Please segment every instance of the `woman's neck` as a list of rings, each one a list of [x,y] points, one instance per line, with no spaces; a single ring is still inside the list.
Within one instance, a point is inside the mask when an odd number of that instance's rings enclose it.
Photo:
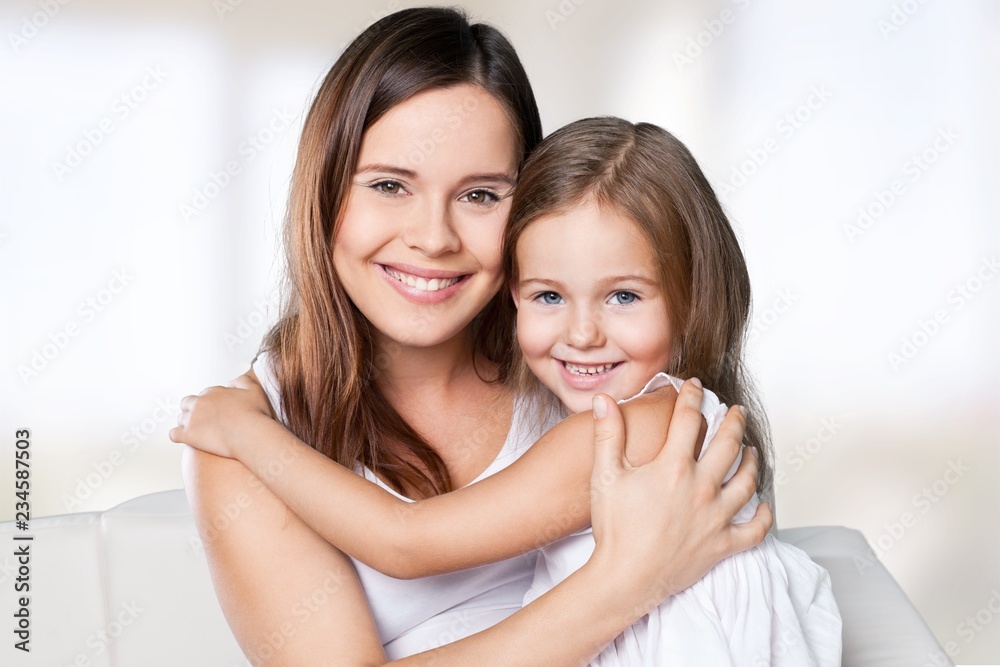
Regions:
[[[473,352],[467,329],[453,338],[433,347],[411,347],[380,337],[376,339],[375,367],[377,383],[387,398],[394,397],[401,398],[425,394],[438,395],[451,393],[476,376],[473,364]]]

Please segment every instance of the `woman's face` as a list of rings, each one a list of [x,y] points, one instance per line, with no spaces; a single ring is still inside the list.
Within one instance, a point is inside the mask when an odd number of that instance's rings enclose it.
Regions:
[[[657,276],[656,263],[651,247],[632,221],[589,201],[565,212],[541,217],[524,230],[516,246],[520,282],[511,287],[517,308],[517,337],[525,359],[532,372],[561,400],[571,413],[591,410],[592,396],[600,391],[620,400],[637,394],[652,376],[666,369],[671,355],[671,337],[666,299]]]
[[[422,92],[392,108],[365,133],[341,224],[334,242],[333,257],[335,268],[350,299],[384,337],[405,346],[427,347],[446,342],[462,332],[498,290],[502,281],[500,249],[519,157],[514,131],[500,103],[481,87],[466,84]]]

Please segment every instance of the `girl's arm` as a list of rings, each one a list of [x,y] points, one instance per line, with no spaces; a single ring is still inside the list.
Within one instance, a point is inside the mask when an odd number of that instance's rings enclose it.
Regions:
[[[492,628],[435,650],[391,663],[402,665],[584,665],[625,628],[667,596],[694,582],[724,556],[760,542],[769,524],[767,512],[733,532],[713,477],[716,472],[697,467],[675,443],[668,443],[652,464],[634,469],[622,458],[622,434],[617,407],[611,402],[606,419],[599,421],[595,439],[600,453],[593,483],[596,550],[589,563],[545,595]],[[185,484],[220,604],[241,647],[255,667],[317,667],[334,663],[354,667],[387,664],[371,614],[350,561],[311,529],[237,461],[185,448],[183,463]],[[722,428],[741,434],[738,423],[726,421]],[[672,502],[662,503],[664,490]]]
[[[578,414],[552,429],[517,462],[487,479],[454,492],[413,503],[404,502],[310,448],[262,411],[267,401],[251,373],[233,383],[242,389],[212,388],[182,401],[182,426],[171,432],[172,439],[238,458],[314,530],[343,551],[383,573],[399,578],[426,576],[484,564],[523,553],[581,529],[590,523],[590,480],[593,458],[589,443],[593,432],[591,413]],[[694,457],[693,447],[703,438],[700,389],[688,382],[677,397],[671,389],[643,396],[623,405],[628,438],[627,457],[634,465],[643,465],[660,451],[670,421],[670,437]],[[718,444],[709,451],[726,464],[716,482],[719,488],[739,448],[739,437],[728,446]],[[756,461],[748,461],[745,481],[756,481]],[[749,493],[731,511],[729,520],[750,497]]]

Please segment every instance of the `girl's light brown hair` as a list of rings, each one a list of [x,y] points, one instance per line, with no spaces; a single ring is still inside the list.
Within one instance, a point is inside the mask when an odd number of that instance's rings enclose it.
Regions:
[[[770,488],[770,451],[767,421],[753,390],[742,359],[751,304],[749,275],[738,240],[714,192],[689,150],[677,139],[663,129],[647,123],[634,124],[618,118],[604,117],[581,120],[559,129],[541,143],[525,165],[519,178],[504,239],[504,264],[509,281],[518,280],[517,241],[527,227],[543,216],[566,212],[592,197],[599,205],[633,221],[653,249],[673,335],[672,357],[666,373],[683,378],[697,377],[725,403],[748,407],[745,443],[759,452],[758,491]],[[523,392],[539,388],[513,346],[509,362],[512,381]]]
[[[492,26],[470,23],[462,13],[448,8],[417,8],[399,11],[376,22],[351,43],[326,76],[306,117],[293,174],[284,237],[287,260],[287,282],[279,321],[262,342],[273,358],[288,428],[303,441],[348,468],[363,464],[397,490],[426,496],[451,490],[451,481],[442,459],[398,414],[377,387],[372,326],[346,295],[332,263],[333,246],[357,162],[363,133],[393,107],[420,92],[463,84],[476,84],[492,94],[506,111],[523,159],[541,138],[540,117],[526,74],[510,42]],[[513,324],[498,295],[471,324],[475,353],[496,362],[509,349]]]

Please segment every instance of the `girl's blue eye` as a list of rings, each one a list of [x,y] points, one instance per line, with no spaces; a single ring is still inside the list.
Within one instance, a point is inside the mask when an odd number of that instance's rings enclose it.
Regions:
[[[542,302],[548,305],[558,305],[561,301],[561,297],[558,293],[552,292],[544,292],[537,297]]]
[[[634,292],[624,291],[615,292],[611,301],[617,305],[628,305],[638,300],[638,296]]]

